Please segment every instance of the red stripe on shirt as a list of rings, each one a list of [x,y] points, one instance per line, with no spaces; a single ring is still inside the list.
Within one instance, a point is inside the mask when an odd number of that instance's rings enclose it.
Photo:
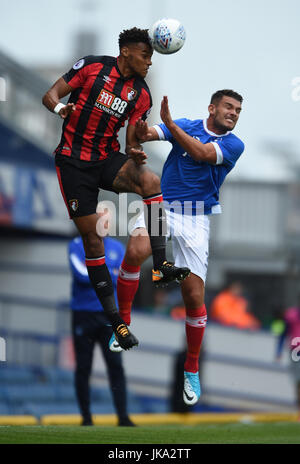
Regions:
[[[121,124],[119,119],[112,115],[109,120],[102,138],[98,146],[98,149],[100,153],[100,160],[107,159],[107,152],[106,150],[109,143],[111,144],[111,149],[114,151],[120,151],[120,145],[117,139],[118,133],[121,127],[125,126],[125,119]],[[120,75],[114,66],[111,71],[110,76],[111,80],[105,85],[105,89],[114,94],[114,86],[116,82],[120,79]],[[121,91],[120,96],[121,99],[127,101],[127,92],[126,90],[128,86],[131,87],[133,82],[133,79],[125,82]]]
[[[102,63],[96,64],[94,63],[85,67],[86,72],[88,67],[93,67],[97,69],[97,73],[90,77],[91,81],[87,87],[83,87],[78,99],[76,103],[76,109],[70,116],[70,118],[64,130],[65,145],[72,149],[66,153],[62,148],[62,154],[69,154],[72,150],[73,139],[76,132],[78,122],[83,108],[88,98],[97,75],[103,67]],[[83,152],[83,156],[80,156],[80,159],[86,160],[90,160],[90,156]],[[72,87],[72,83],[78,82],[75,80],[76,76],[67,83]],[[83,138],[83,143],[84,141],[85,134],[82,134]]]
[[[81,154],[80,159],[87,160],[91,160],[92,153],[93,147],[93,142],[98,125],[101,118],[105,116],[104,112],[100,110],[95,106],[92,111],[88,121],[87,128],[89,132],[86,130],[82,144]],[[114,69],[113,67],[103,88],[104,89],[112,93],[112,85],[114,74]],[[107,129],[104,135],[112,135],[113,131]],[[103,159],[100,155],[99,159]],[[111,124],[111,119],[108,123]],[[115,122],[112,124],[115,125]]]

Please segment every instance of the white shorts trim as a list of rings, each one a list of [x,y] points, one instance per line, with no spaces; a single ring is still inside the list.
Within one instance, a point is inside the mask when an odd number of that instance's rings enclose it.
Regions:
[[[207,272],[209,249],[209,237],[210,223],[208,215],[184,215],[176,213],[172,211],[166,210],[168,229],[168,236],[172,241],[173,254],[176,266],[181,267],[188,267],[192,273],[200,277],[205,283]],[[136,228],[146,228],[144,216],[142,212],[138,217],[134,225],[130,231],[130,235]]]

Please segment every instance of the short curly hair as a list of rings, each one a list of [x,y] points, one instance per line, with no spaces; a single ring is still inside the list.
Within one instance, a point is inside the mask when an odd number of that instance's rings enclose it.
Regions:
[[[152,47],[151,41],[150,39],[148,29],[140,29],[135,27],[127,30],[122,30],[124,31],[119,34],[119,49],[121,50],[122,47],[127,45],[131,43],[137,43],[141,42],[147,44],[151,49]]]
[[[219,90],[212,95],[210,103],[213,104],[218,104],[220,100],[221,100],[223,96],[227,96],[233,98],[241,103],[243,102],[243,98],[241,95],[234,91],[229,89],[222,89],[224,90]]]

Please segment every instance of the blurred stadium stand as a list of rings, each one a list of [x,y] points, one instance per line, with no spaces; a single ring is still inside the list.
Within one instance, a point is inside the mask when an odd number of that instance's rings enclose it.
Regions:
[[[67,243],[75,231],[68,218],[58,187],[51,153],[60,139],[61,121],[42,107],[41,98],[51,84],[0,52],[0,76],[5,78],[7,85],[7,101],[0,103],[0,336],[6,339],[7,362],[0,362],[0,414],[30,413],[38,416],[50,413],[79,413],[74,396],[72,374],[72,351],[70,347],[70,314],[68,306],[70,278],[67,262]],[[243,282],[249,293],[253,313],[262,321],[264,329],[256,333],[242,332],[209,323],[205,338],[205,356],[203,362],[203,400],[195,409],[216,408],[230,408],[266,410],[293,409],[295,400],[292,383],[289,378],[286,358],[282,365],[274,364],[275,336],[268,331],[274,309],[282,308],[294,302],[299,290],[300,248],[299,236],[300,232],[299,183],[272,183],[238,181],[229,179],[221,191],[223,215],[212,218],[210,260],[207,284],[207,304],[229,277]],[[174,358],[183,341],[183,323],[155,314],[148,316],[137,310],[133,317],[133,327],[142,342],[140,348],[124,355],[129,388],[129,412],[164,412],[168,410]],[[93,379],[93,413],[113,412],[104,364],[97,351]],[[141,309],[151,301],[153,292],[147,272],[152,263],[149,259],[143,268],[143,279],[135,305]],[[150,165],[157,171],[163,160],[155,155],[150,157]],[[118,201],[116,195],[105,193],[103,198]],[[137,197],[128,195],[128,201]]]
[[[43,108],[41,104],[41,98],[50,86],[49,82],[41,77],[36,73],[14,61],[7,55],[0,51],[0,76],[4,78],[6,82],[6,101],[0,104],[0,115],[7,126],[35,144],[50,154],[59,138],[61,126],[61,121]]]

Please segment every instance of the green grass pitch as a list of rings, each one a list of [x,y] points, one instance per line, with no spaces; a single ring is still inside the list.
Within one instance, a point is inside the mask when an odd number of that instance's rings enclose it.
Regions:
[[[300,444],[300,423],[277,422],[279,423],[230,424],[183,426],[174,425],[158,426],[120,427],[94,426],[90,427],[72,426],[0,426],[0,444],[163,444],[290,444]]]

